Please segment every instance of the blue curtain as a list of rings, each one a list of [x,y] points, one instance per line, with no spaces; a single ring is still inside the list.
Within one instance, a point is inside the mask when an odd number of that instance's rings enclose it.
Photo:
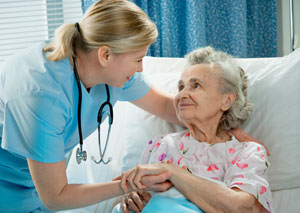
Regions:
[[[165,57],[182,57],[187,53],[197,48],[209,45],[215,48],[229,53],[237,57],[273,57],[277,55],[276,41],[277,37],[276,26],[276,0],[131,0],[144,10],[157,26],[159,35],[155,43],[150,48],[147,55]],[[96,0],[82,0],[83,12]]]

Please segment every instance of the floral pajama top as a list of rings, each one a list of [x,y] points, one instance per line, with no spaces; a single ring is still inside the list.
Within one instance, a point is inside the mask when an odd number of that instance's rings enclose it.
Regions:
[[[186,129],[185,131],[176,133],[168,134],[149,141],[140,158],[139,164],[159,163],[162,162],[175,164],[187,170],[196,176],[200,176],[222,184],[230,188],[236,187],[255,196],[256,198],[268,211],[273,212],[272,196],[267,178],[266,171],[270,164],[267,159],[267,155],[264,147],[257,143],[251,142],[245,142],[241,143],[234,137],[229,141],[222,143],[211,144],[204,142],[200,142],[194,139]],[[178,197],[179,192],[173,186],[172,190],[158,194],[164,194],[165,196]]]

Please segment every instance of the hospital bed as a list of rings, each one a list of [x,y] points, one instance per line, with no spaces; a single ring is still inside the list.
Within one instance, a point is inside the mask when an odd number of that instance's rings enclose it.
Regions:
[[[255,58],[237,59],[237,63],[245,70],[250,80],[249,97],[254,105],[254,111],[249,120],[241,127],[248,133],[266,144],[271,154],[269,158],[271,165],[268,171],[268,175],[273,195],[276,213],[287,212],[293,213],[300,212],[300,48],[285,57],[271,58]],[[111,132],[107,153],[105,158],[112,157],[112,162],[107,165],[97,165],[91,161],[90,156],[98,156],[98,149],[97,130],[85,140],[84,145],[89,155],[87,161],[77,165],[75,157],[75,152],[73,152],[67,169],[67,173],[70,183],[92,183],[109,181],[120,175],[122,170],[128,169],[134,166],[147,141],[154,136],[169,132],[180,131],[182,127],[168,123],[126,102],[118,102],[114,108],[114,121]],[[154,85],[167,91],[175,94],[178,80],[182,71],[187,64],[184,58],[172,58],[144,57],[144,74]],[[64,212],[110,212],[116,200],[112,199],[92,206]],[[102,142],[106,139],[107,126],[105,121],[101,129]]]

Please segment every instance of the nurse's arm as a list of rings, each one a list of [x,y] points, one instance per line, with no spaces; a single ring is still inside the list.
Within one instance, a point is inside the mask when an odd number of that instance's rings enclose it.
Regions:
[[[68,184],[66,173],[66,165],[64,160],[60,162],[56,163],[44,163],[36,161],[29,159],[27,159],[31,175],[40,198],[46,207],[51,210],[60,210],[84,207],[89,205],[94,204],[107,199],[124,194],[124,193],[120,187],[120,180],[116,181],[104,183],[92,184]]]
[[[132,101],[132,103],[148,112],[157,116],[169,122],[174,123],[181,125],[182,125],[178,119],[177,118],[173,102],[174,98],[175,97],[171,95],[166,93],[154,87],[151,87],[149,91],[146,95],[139,99],[138,100]]]

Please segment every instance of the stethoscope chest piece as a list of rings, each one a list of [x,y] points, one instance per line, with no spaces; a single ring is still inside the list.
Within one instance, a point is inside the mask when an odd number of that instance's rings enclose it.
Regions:
[[[76,155],[76,160],[79,165],[83,159],[83,161],[86,161],[87,159],[87,152],[85,151],[83,151],[79,148],[77,148]]]

